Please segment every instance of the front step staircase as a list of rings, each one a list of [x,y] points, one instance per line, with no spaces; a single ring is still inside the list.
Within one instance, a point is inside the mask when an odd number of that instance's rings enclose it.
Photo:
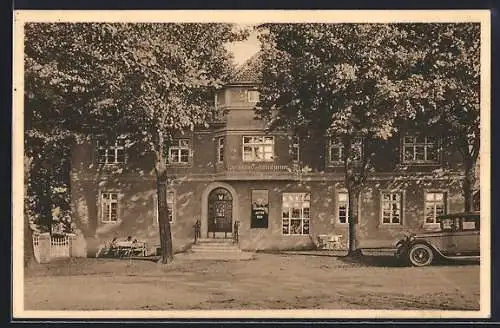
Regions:
[[[254,253],[242,251],[237,244],[234,244],[232,239],[212,238],[207,238],[205,239],[198,239],[197,241],[188,252],[184,253],[185,258],[200,260],[248,260],[252,258]]]

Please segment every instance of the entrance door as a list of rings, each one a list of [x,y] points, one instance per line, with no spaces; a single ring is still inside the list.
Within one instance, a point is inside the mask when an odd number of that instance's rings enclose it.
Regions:
[[[210,192],[208,199],[208,233],[212,233],[214,238],[216,233],[223,233],[226,237],[228,232],[232,232],[232,196],[230,192],[224,188],[217,188]]]

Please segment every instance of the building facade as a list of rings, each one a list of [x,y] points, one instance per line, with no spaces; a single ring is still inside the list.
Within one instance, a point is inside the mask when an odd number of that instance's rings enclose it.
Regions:
[[[319,234],[340,234],[343,245],[347,246],[348,226],[347,217],[348,195],[344,185],[344,170],[342,160],[343,146],[335,136],[321,136],[300,140],[286,133],[266,131],[265,122],[255,119],[254,105],[258,102],[256,57],[252,59],[237,72],[235,80],[216,95],[216,103],[225,113],[223,119],[206,129],[201,129],[179,136],[169,150],[168,170],[171,179],[167,195],[174,251],[181,251],[190,247],[194,238],[193,225],[199,219],[203,238],[230,238],[235,221],[239,222],[240,248],[246,250],[285,250],[310,248]],[[373,160],[375,172],[371,173],[361,194],[357,232],[358,247],[390,246],[405,232],[431,230],[437,228],[436,215],[463,211],[460,177],[462,173],[460,156],[452,151],[437,138],[419,131],[407,131],[379,143]],[[153,252],[159,244],[157,205],[153,158],[139,154],[140,150],[128,147],[124,138],[111,141],[99,140],[78,146],[73,150],[71,187],[74,217],[79,233],[86,239],[88,255],[92,256],[103,243],[115,237],[124,238],[128,236],[147,241]],[[363,149],[361,142],[355,143],[353,151],[361,153]]]

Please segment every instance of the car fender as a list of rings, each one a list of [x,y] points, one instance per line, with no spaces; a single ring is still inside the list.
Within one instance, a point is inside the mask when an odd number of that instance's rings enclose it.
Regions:
[[[437,255],[441,257],[446,257],[443,254],[435,244],[429,241],[425,240],[417,240],[419,239],[412,241],[408,247],[407,249],[408,253],[409,251],[414,245],[419,244],[423,244],[431,248],[435,253]]]

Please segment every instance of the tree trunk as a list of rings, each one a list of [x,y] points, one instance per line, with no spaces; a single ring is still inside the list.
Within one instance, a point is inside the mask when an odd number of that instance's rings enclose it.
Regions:
[[[162,170],[164,171],[158,172],[157,181],[157,186],[158,216],[159,227],[160,241],[162,253],[160,261],[163,264],[170,263],[173,259],[173,252],[171,230],[170,223],[168,218],[167,199],[167,180],[166,169]]]
[[[467,214],[474,210],[474,192],[475,178],[476,180],[475,173],[475,164],[473,160],[469,159],[464,161],[465,167],[465,176],[463,181],[464,203],[464,210]]]
[[[33,244],[33,234],[29,222],[29,213],[28,190],[28,186],[31,168],[32,158],[25,156],[24,159],[24,219],[24,232],[23,236],[24,240],[24,267],[27,267],[36,262],[35,260]]]
[[[352,186],[348,188],[348,203],[349,201],[348,210],[348,257],[354,254],[357,248],[356,239],[356,233],[358,221],[359,209],[359,200],[360,196],[361,188]]]

